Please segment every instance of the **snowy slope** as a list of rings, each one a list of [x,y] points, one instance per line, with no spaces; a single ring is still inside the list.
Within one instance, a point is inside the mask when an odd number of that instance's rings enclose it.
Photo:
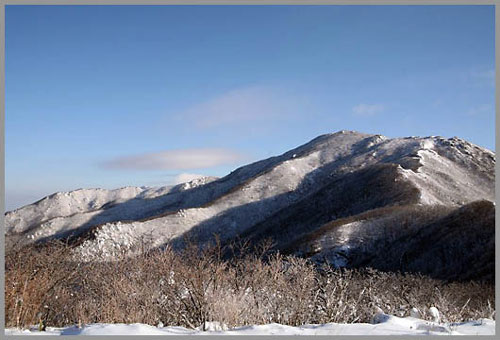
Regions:
[[[81,214],[90,213],[101,210],[106,204],[115,203],[122,203],[137,196],[141,193],[145,191],[145,188],[133,187],[127,187],[114,190],[96,189],[81,189],[69,192],[60,192],[46,197],[34,203],[10,212],[7,212],[5,218],[8,233],[21,232],[47,222],[55,218],[62,217],[70,217],[77,214]]]
[[[161,189],[150,194],[150,199],[136,198],[142,193],[136,189],[125,198],[135,198],[107,209],[89,210],[88,204],[80,208],[68,208],[71,204],[43,208],[29,206],[8,214],[6,234],[19,233],[26,242],[53,236],[64,236],[71,232],[85,230],[94,225],[100,225],[93,230],[94,237],[80,246],[78,252],[86,259],[111,255],[124,250],[132,251],[137,243],[146,241],[153,247],[160,246],[189,232],[194,235],[202,242],[209,240],[215,232],[225,240],[242,233],[308,198],[335,181],[382,164],[393,164],[396,170],[394,187],[404,183],[417,191],[416,203],[424,205],[442,205],[456,207],[481,199],[494,200],[494,174],[495,156],[492,152],[457,138],[428,137],[424,138],[411,137],[390,139],[379,135],[372,135],[349,131],[342,131],[321,136],[306,144],[284,154],[242,167],[223,178],[187,190]],[[343,197],[332,197],[334,201]],[[45,209],[52,212],[45,215]]]
[[[6,329],[5,335],[130,335],[210,335],[214,336],[221,335],[495,335],[495,321],[489,319],[451,324],[439,324],[410,317],[402,318],[388,315],[384,322],[376,324],[355,323],[351,324],[339,324],[333,323],[317,325],[305,325],[296,327],[276,324],[244,326],[226,330],[219,330],[220,326],[208,331],[196,330],[173,326],[167,327],[158,327],[142,324],[94,324],[86,325],[81,328],[74,327],[56,328],[48,327],[46,332],[39,332],[35,328],[30,330]]]
[[[281,248],[283,252],[309,258],[316,262],[327,262],[336,267],[348,267],[352,268],[369,267],[385,271],[404,271],[419,272],[436,278],[452,280],[486,280],[494,283],[495,253],[495,205],[489,201],[476,201],[456,209],[452,207],[407,205],[386,207],[372,210],[356,215],[338,219],[327,223]]]
[[[196,202],[185,198],[186,192],[217,179],[214,177],[204,177],[174,186],[154,187],[127,187],[114,190],[96,189],[81,189],[69,192],[63,192],[50,195],[35,203],[7,213],[5,213],[6,235],[23,235],[25,239],[38,240],[51,236],[65,237],[76,231],[80,233],[93,226],[115,221],[144,219],[166,211],[172,204],[177,211],[180,201],[187,205],[191,204],[198,205],[200,200],[209,199],[199,195]]]

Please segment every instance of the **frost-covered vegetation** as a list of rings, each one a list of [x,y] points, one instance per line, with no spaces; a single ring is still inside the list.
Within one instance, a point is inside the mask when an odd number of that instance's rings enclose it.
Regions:
[[[136,257],[124,257],[114,261],[93,263],[73,262],[70,248],[62,243],[53,242],[40,246],[30,245],[11,250],[6,255],[5,301],[6,327],[25,327],[36,325],[58,327],[77,324],[104,323],[141,323],[150,325],[181,326],[193,329],[216,322],[232,327],[276,323],[293,326],[310,324],[371,322],[378,311],[397,316],[409,316],[417,312],[422,319],[432,321],[435,317],[429,311],[429,307],[437,307],[442,322],[458,322],[495,317],[494,285],[480,282],[445,282],[414,274],[386,273],[371,269],[355,270],[318,267],[301,258],[269,252],[270,244],[262,243],[255,249],[246,249],[245,244],[227,246],[235,248],[235,257],[223,257],[227,250],[216,245],[201,252],[193,245],[179,253],[168,249],[146,252]]]

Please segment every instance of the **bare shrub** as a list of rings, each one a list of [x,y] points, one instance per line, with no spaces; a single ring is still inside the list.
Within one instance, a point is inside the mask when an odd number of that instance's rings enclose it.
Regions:
[[[260,245],[257,252],[244,243],[245,250],[238,250],[237,255],[226,259],[219,243],[202,250],[191,244],[183,252],[177,252],[168,247],[162,250],[148,250],[135,257],[123,257],[114,261],[86,263],[74,262],[68,245],[58,242],[53,242],[44,246],[30,246],[9,251],[6,256],[5,306],[7,327],[26,327],[43,321],[50,326],[64,326],[70,324],[101,322],[112,323],[136,323],[176,325],[194,328],[215,320],[230,327],[253,324],[278,323],[292,325],[335,322],[343,323],[372,321],[374,307],[378,307],[388,314],[407,317],[412,307],[418,308],[425,319],[432,319],[427,310],[433,305],[443,314],[443,321],[456,322],[487,317],[494,318],[494,285],[476,282],[447,283],[420,275],[382,272],[370,269],[357,270],[335,269],[325,266],[317,268],[305,259],[269,253],[270,245]]]

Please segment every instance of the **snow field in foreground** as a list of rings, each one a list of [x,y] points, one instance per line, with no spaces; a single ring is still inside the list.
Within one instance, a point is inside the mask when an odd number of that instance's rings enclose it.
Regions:
[[[182,327],[158,327],[142,324],[92,324],[86,325],[81,328],[74,326],[63,328],[56,328],[48,327],[46,332],[40,332],[35,328],[28,330],[23,330],[11,328],[5,330],[5,335],[495,335],[495,321],[488,319],[484,319],[462,323],[440,324],[411,317],[401,318],[393,316],[384,315],[385,320],[377,324],[358,323],[352,324],[339,324],[333,323],[317,325],[306,325],[295,327],[277,324],[257,325],[239,327],[223,331],[217,322],[206,324],[207,331],[189,329]]]

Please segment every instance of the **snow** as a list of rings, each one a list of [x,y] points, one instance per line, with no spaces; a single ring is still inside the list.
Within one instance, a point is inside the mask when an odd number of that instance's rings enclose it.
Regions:
[[[431,307],[429,310],[432,317],[433,317],[433,321],[437,323],[440,321],[440,314],[437,308],[435,307]]]
[[[488,319],[459,323],[450,323],[446,324],[426,321],[411,317],[401,318],[387,315],[383,322],[375,324],[360,323],[348,324],[331,323],[316,325],[311,324],[295,327],[277,324],[258,325],[246,326],[229,329],[217,322],[208,323],[206,332],[200,329],[190,329],[176,326],[158,327],[142,324],[107,324],[99,323],[86,325],[81,328],[74,326],[59,328],[47,327],[46,332],[40,332],[35,327],[25,330],[10,328],[5,330],[5,335],[495,335],[495,321]]]
[[[51,219],[63,217],[69,217],[76,214],[81,214],[90,213],[99,209],[107,203],[113,202],[120,203],[128,200],[142,193],[146,189],[137,187],[125,187],[116,190],[94,189],[80,189],[69,192],[61,192],[45,197],[37,202],[15,210],[6,214],[6,221],[7,231],[21,232],[37,224],[42,223],[46,226]]]
[[[95,239],[82,244],[77,251],[82,260],[91,260],[99,258],[104,254],[111,256],[118,250],[132,249],[146,238],[151,241],[150,247],[160,246],[195,229],[201,234],[196,236],[200,242],[207,240],[215,233],[224,238],[229,238],[249,228],[330,183],[332,177],[339,176],[381,163],[403,164],[409,159],[416,160],[421,167],[415,170],[398,167],[402,180],[407,181],[420,190],[420,203],[424,205],[440,204],[450,206],[458,206],[480,199],[494,200],[494,153],[457,138],[427,137],[392,138],[349,131],[342,131],[337,133],[322,135],[303,145],[281,155],[243,166],[221,179],[201,178],[173,187],[149,188],[124,188],[113,191],[98,189],[88,189],[53,195],[35,204],[7,213],[6,218],[6,234],[23,233],[24,242],[31,242],[55,235],[99,225],[95,233]]]
[[[413,307],[410,311],[410,316],[414,318],[420,318],[420,312],[417,308]]]

